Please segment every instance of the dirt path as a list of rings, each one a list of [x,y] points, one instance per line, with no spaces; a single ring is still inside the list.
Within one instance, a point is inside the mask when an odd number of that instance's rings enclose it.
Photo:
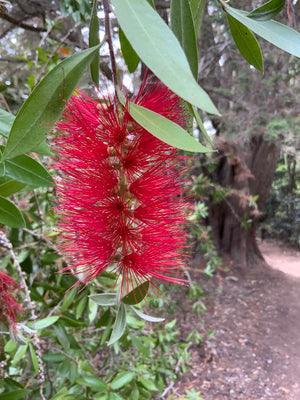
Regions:
[[[283,272],[296,277],[300,278],[300,250],[296,250],[288,248],[282,243],[277,241],[271,240],[267,240],[262,243],[261,242],[259,246],[263,254],[266,261],[272,268],[277,269]]]
[[[185,305],[185,312],[178,317],[183,339],[193,329],[198,330],[205,338],[204,342],[197,346],[192,347],[192,369],[176,387],[176,395],[184,394],[184,389],[193,389],[200,391],[204,400],[263,400],[267,399],[286,400],[300,400],[300,279],[292,276],[300,277],[300,254],[267,240],[260,246],[267,260],[274,268],[262,263],[246,271],[228,262],[228,270],[219,273],[212,280],[206,281],[195,275],[195,280],[199,281],[207,293],[206,300],[207,312],[202,315],[195,315],[190,311],[193,301]],[[214,331],[214,335],[209,335],[203,328]],[[276,269],[284,269],[285,273]]]

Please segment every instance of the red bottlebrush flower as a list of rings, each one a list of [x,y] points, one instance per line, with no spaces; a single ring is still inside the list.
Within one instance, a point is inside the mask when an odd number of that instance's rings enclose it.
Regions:
[[[185,220],[184,211],[185,203],[182,197],[185,183],[181,173],[184,159],[177,150],[157,139],[139,125],[131,118],[127,109],[115,104],[111,96],[98,102],[82,92],[71,98],[61,121],[57,125],[59,136],[55,139],[55,143],[58,159],[56,166],[60,173],[57,183],[58,212],[60,216],[60,227],[61,235],[60,248],[70,262],[70,266],[62,270],[76,274],[85,273],[79,282],[86,284],[108,268],[121,278],[122,294],[126,294],[135,286],[149,279],[153,289],[156,279],[182,284],[186,281],[175,276],[182,271],[186,235],[183,226]],[[152,84],[144,80],[138,94],[132,97],[130,101],[156,112],[182,126],[186,125],[187,117],[180,99],[160,82]]]
[[[17,312],[23,312],[22,305],[18,304],[13,296],[13,291],[21,286],[17,283],[14,279],[0,271],[0,301],[1,305],[0,314],[0,319],[6,321],[7,321],[8,325],[15,330],[17,318]]]

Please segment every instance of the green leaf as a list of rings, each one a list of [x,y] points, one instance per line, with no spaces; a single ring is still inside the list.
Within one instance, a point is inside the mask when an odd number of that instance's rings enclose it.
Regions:
[[[17,350],[12,361],[12,365],[15,366],[16,366],[25,355],[27,351],[28,346],[27,344],[25,345],[21,345]]]
[[[121,338],[124,333],[126,326],[126,311],[125,306],[122,302],[119,307],[115,322],[113,326],[112,332],[108,345],[111,345],[116,342]]]
[[[141,318],[149,322],[161,322],[165,320],[164,318],[160,318],[151,316],[143,313],[139,310],[132,306],[131,305],[132,310]]]
[[[65,326],[78,327],[85,327],[86,325],[87,324],[83,321],[79,321],[75,319],[75,317],[68,315],[70,316],[64,316],[60,317],[61,322],[63,322]]]
[[[88,316],[89,320],[89,324],[91,324],[95,319],[97,315],[98,309],[97,303],[96,303],[90,299],[89,300],[89,306],[88,304],[89,311]]]
[[[15,351],[17,346],[16,342],[11,339],[5,344],[4,351],[9,353],[10,352]]]
[[[47,170],[38,162],[29,156],[24,154],[16,157],[12,159],[5,161],[5,175],[17,181],[30,186],[34,187],[38,187],[49,186],[53,182],[51,177]]]
[[[150,354],[150,350],[148,346],[146,346],[143,344],[141,339],[132,334],[130,334],[130,339],[132,343],[143,356],[147,358]]]
[[[119,28],[119,39],[121,47],[122,55],[130,73],[133,73],[136,69],[140,60],[140,58],[135,51],[126,37],[120,26]]]
[[[102,380],[95,376],[91,375],[86,375],[88,376],[82,376],[75,381],[81,385],[89,387],[92,390],[96,392],[97,391],[106,391],[107,389],[107,384]]]
[[[171,28],[173,32],[179,41],[184,51],[190,66],[192,72],[195,79],[198,80],[198,54],[196,41],[196,37],[193,19],[191,10],[189,0],[172,0],[171,3],[170,15],[171,17]]]
[[[283,8],[285,5],[285,0],[271,0],[247,14],[247,18],[248,17],[252,18],[258,21],[266,21],[271,19],[277,15]]]
[[[0,224],[2,224],[15,228],[25,227],[25,222],[22,214],[19,209],[15,206],[16,205],[2,196],[0,196]]]
[[[133,119],[145,129],[153,135],[164,142],[174,147],[187,151],[204,153],[214,151],[205,147],[191,136],[182,128],[177,124],[158,114],[150,110],[128,101],[128,110]],[[123,97],[119,95],[119,98],[122,104],[125,105],[124,95]]]
[[[0,400],[22,400],[28,395],[32,392],[31,391],[27,389],[17,389],[19,390],[15,390],[8,392],[10,393],[4,393],[0,394]]]
[[[89,28],[89,47],[91,48],[98,45],[99,43],[99,22],[97,14],[97,10],[98,0],[93,0],[93,3],[90,23]],[[90,65],[90,70],[91,76],[93,81],[98,88],[99,85],[99,70],[100,66],[99,65],[100,62],[99,51],[95,56]]]
[[[113,390],[115,390],[119,389],[123,387],[127,384],[131,382],[134,378],[135,376],[134,372],[124,372],[119,374],[112,380],[112,381],[110,385]]]
[[[67,389],[68,388],[64,388],[60,390],[49,400],[78,400],[78,395],[74,394],[67,394],[69,393]]]
[[[39,320],[37,320],[35,325],[34,328],[38,330],[40,330],[50,326],[54,324],[60,317],[58,316],[52,316]]]
[[[15,116],[11,114],[4,110],[0,109],[0,134],[5,137],[8,137],[11,127],[13,124],[15,117]]]
[[[76,312],[75,314],[77,319],[81,317],[86,307],[88,299],[85,295],[79,302],[76,308]]]
[[[39,367],[39,366],[37,358],[34,347],[33,347],[31,343],[29,343],[29,347],[31,356],[32,364],[34,368],[34,370],[37,374],[38,373]]]
[[[158,389],[152,381],[148,379],[143,376],[139,376],[139,378],[138,379],[141,384],[148,390],[154,391],[158,391]]]
[[[127,400],[119,394],[114,392],[113,392],[109,393],[109,395],[108,400]]]
[[[99,46],[98,46],[79,52],[64,60],[52,69],[38,85],[33,90],[19,111],[15,119],[9,135],[4,155],[4,159],[9,159],[21,154],[31,151],[36,146],[43,141],[45,137],[45,133],[49,131],[56,121],[61,115],[66,103],[72,94],[85,70],[98,52]]]
[[[8,137],[12,126],[14,121],[16,117],[13,115],[5,111],[0,109],[0,134],[4,136],[4,137]],[[50,155],[48,156],[52,155],[48,145],[45,140],[38,145],[36,146],[31,150],[39,154]]]
[[[70,343],[67,332],[66,331],[63,325],[58,322],[58,324],[54,326],[55,334],[55,336],[60,344],[61,344],[64,350],[64,351],[68,352],[68,351],[70,348]]]
[[[246,12],[232,8],[228,4],[223,2],[223,6],[226,12],[236,19],[255,33],[279,48],[295,56],[300,58],[300,34],[296,31],[284,25],[272,20],[260,22],[248,17]]]
[[[255,37],[251,31],[247,27],[231,16],[231,15],[227,14],[227,18],[230,28],[232,36],[241,54],[249,64],[253,65],[257,69],[263,72],[263,59],[260,47]]]
[[[66,355],[59,353],[52,353],[48,354],[44,354],[43,357],[44,360],[49,362],[50,363],[60,363],[66,360]]]
[[[157,13],[145,0],[112,0],[119,23],[127,38],[136,52],[153,73],[172,90],[179,96],[202,109],[210,113],[219,114],[216,108],[206,92],[199,86],[194,78],[185,55],[176,37]]]
[[[148,292],[149,288],[149,281],[146,281],[138,286],[121,299],[122,302],[126,304],[132,305],[133,304],[137,304],[144,300],[144,299]]]
[[[63,312],[67,310],[73,302],[76,296],[77,294],[78,296],[78,287],[74,287],[68,291],[65,295],[61,306],[61,311]]]
[[[5,175],[5,166],[4,162],[0,162],[0,177],[6,176]]]
[[[196,40],[199,37],[200,33],[200,29],[203,13],[205,4],[205,0],[191,0],[190,5],[191,10],[193,18],[194,23],[194,27],[196,36]]]
[[[117,298],[115,293],[100,293],[102,294],[98,294],[90,295],[89,298],[99,305],[104,306],[113,306],[117,304]]]
[[[193,116],[194,116],[197,122],[198,126],[203,134],[204,137],[208,142],[211,146],[215,146],[214,145],[209,135],[206,130],[201,118],[196,108],[190,104],[188,104],[189,107]]]
[[[15,193],[19,191],[26,186],[25,185],[25,184],[16,181],[8,177],[4,176],[2,177],[0,177],[0,195],[4,197],[10,196]]]

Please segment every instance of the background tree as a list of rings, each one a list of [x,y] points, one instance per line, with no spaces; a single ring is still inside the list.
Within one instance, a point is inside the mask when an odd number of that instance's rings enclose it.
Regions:
[[[228,26],[223,14],[212,5],[208,4],[203,23],[199,42],[200,64],[203,68],[199,72],[199,82],[212,96],[223,116],[211,118],[216,134],[215,144],[219,152],[207,163],[201,155],[200,171],[209,177],[213,183],[225,189],[222,201],[217,202],[212,194],[207,201],[209,208],[208,223],[212,226],[214,239],[220,252],[229,254],[243,265],[256,262],[262,258],[256,242],[256,231],[270,191],[281,148],[297,131],[299,104],[297,100],[299,96],[299,62],[291,56],[283,53],[266,42],[261,43],[264,56],[264,74],[249,66],[241,57],[228,34]],[[289,121],[286,128],[276,131],[269,128],[277,122]],[[290,19],[295,28],[299,9],[293,10]]]

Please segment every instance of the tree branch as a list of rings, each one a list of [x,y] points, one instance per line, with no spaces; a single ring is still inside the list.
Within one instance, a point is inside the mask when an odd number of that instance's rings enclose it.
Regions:
[[[15,25],[24,29],[33,31],[38,32],[46,32],[46,29],[41,27],[37,27],[24,23],[21,21],[19,21],[14,18],[6,13],[0,8],[0,18],[1,18]]]

